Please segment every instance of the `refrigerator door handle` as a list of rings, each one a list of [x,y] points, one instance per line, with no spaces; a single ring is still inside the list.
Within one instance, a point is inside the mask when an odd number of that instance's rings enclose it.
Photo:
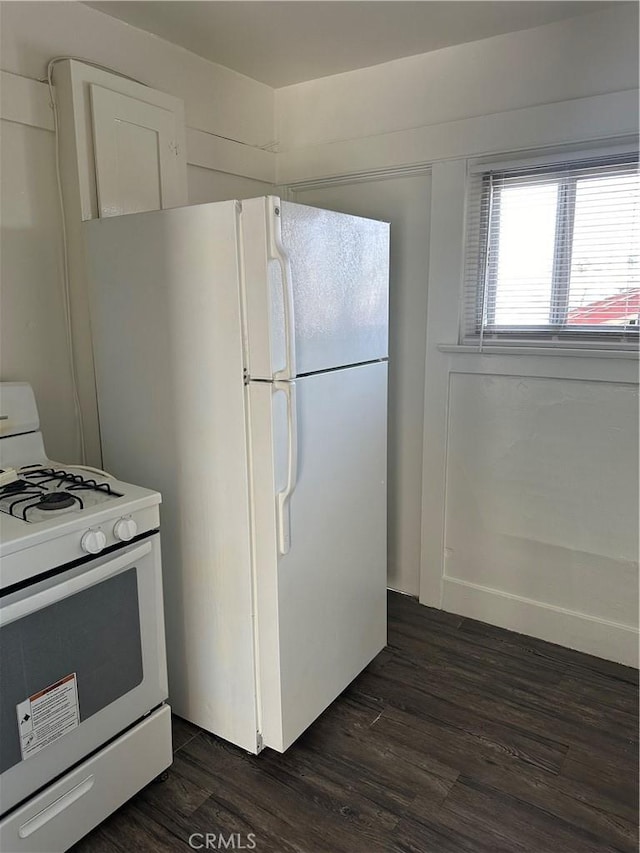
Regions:
[[[270,256],[280,265],[282,280],[285,335],[286,365],[283,369],[275,373],[274,380],[283,381],[295,378],[296,374],[294,303],[293,298],[292,276],[290,261],[282,242],[280,211],[280,200],[274,197],[269,197],[270,211],[271,215],[268,217],[270,225],[269,230]]]
[[[288,452],[287,481],[284,489],[276,494],[278,548],[280,555],[285,555],[289,552],[291,544],[290,517],[290,499],[295,489],[297,478],[298,446],[296,386],[295,381],[275,381],[274,390],[285,392],[287,403],[288,440]]]

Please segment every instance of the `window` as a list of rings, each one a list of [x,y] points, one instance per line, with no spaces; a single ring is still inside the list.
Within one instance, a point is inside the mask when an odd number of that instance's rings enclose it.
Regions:
[[[622,346],[633,346],[638,337],[640,306],[640,182],[637,155],[500,171],[483,171],[471,178],[466,265],[463,340],[468,343],[529,341],[560,342],[576,339],[592,340],[597,347],[606,341]]]

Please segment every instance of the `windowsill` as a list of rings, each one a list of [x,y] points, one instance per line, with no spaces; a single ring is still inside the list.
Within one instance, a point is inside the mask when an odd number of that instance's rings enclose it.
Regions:
[[[640,353],[636,350],[603,349],[551,346],[506,345],[484,345],[481,350],[477,345],[465,344],[438,344],[437,349],[444,353],[452,353],[482,355],[516,355],[570,357],[612,359],[638,360]]]

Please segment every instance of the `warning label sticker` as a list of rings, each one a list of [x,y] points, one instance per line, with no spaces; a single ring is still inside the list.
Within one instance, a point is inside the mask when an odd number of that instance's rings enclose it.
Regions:
[[[22,759],[27,759],[64,736],[79,725],[79,709],[77,693],[76,673],[72,673],[60,680],[27,698],[16,706],[21,745]]]

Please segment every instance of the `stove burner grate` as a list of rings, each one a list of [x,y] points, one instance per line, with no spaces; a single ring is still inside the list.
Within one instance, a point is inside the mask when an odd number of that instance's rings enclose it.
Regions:
[[[20,479],[11,482],[0,488],[0,511],[29,522],[36,519],[28,517],[33,509],[52,514],[73,508],[80,510],[85,509],[85,502],[78,492],[83,492],[86,500],[89,492],[118,497],[123,496],[111,488],[110,483],[100,483],[94,479],[60,469],[36,467],[38,468],[23,468],[18,472]]]
[[[57,480],[60,484],[69,482],[72,485],[66,486],[67,490],[87,490],[100,491],[115,497],[121,497],[121,494],[113,490],[108,483],[98,483],[95,479],[89,478],[84,478],[83,476],[62,470],[58,470],[51,468],[42,468],[34,471],[21,471],[20,476],[28,480],[37,486],[47,484]]]
[[[6,512],[11,515],[18,515],[14,512],[14,508],[21,504],[31,501],[35,501],[36,505],[41,500],[43,493],[38,491],[25,490],[20,492],[21,496],[14,500],[8,505]],[[31,504],[26,508],[30,508]],[[26,519],[23,514],[24,521]]]
[[[1,498],[24,491],[29,488],[29,484],[23,480],[19,479],[11,482],[0,488],[0,498]]]

